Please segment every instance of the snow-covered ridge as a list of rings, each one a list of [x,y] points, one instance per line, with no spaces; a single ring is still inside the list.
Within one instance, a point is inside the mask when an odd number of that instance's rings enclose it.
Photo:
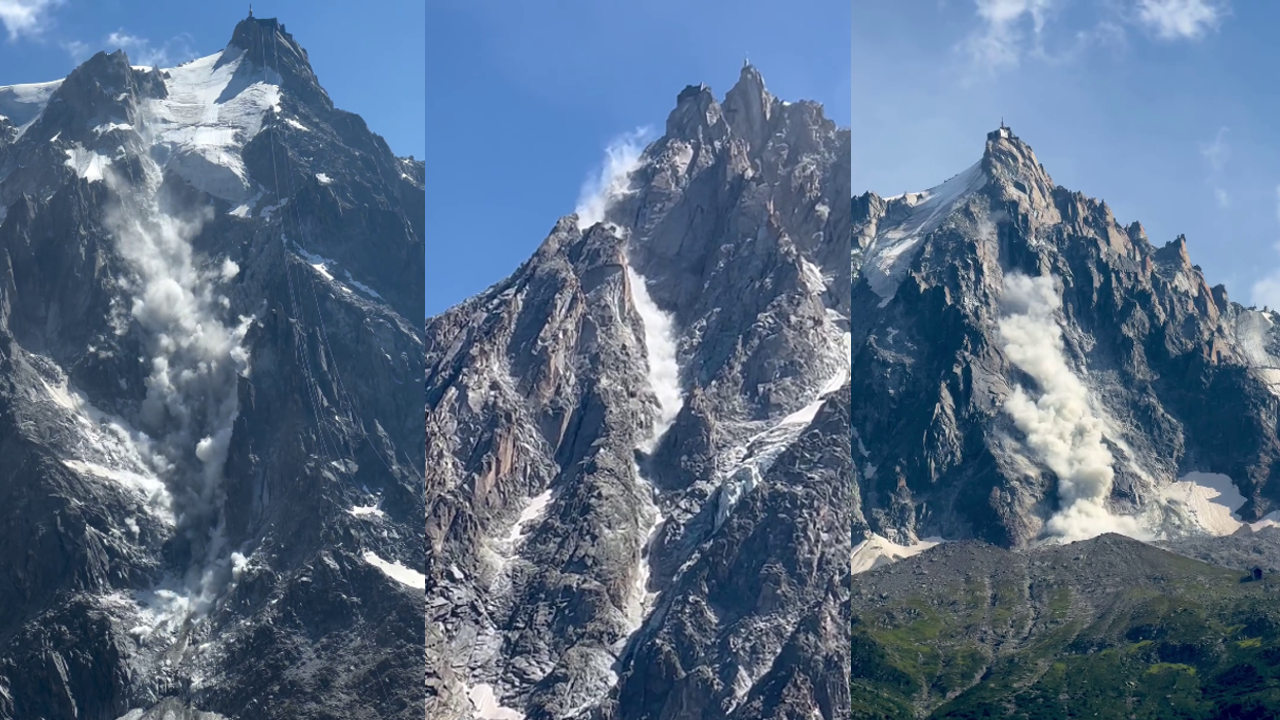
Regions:
[[[246,75],[240,72],[250,60],[245,50],[229,45],[225,50],[161,71],[167,97],[142,100],[134,125],[110,121],[93,129],[96,138],[118,131],[135,131],[165,171],[174,173],[199,190],[234,203],[244,203],[253,192],[241,154],[246,144],[266,128],[270,118],[280,113],[280,77],[271,69],[260,69]],[[62,81],[0,87],[0,114],[8,115],[24,131],[39,117]],[[103,181],[104,169],[111,164],[111,158],[75,143],[68,151],[66,164],[89,182]]]
[[[62,84],[62,79],[51,82],[0,86],[0,116],[5,116],[18,127],[20,135],[40,116],[53,94]]]
[[[955,208],[985,185],[988,180],[979,162],[940,185],[920,193],[909,193],[888,199],[907,208],[901,216],[891,216],[881,223],[872,244],[867,250],[862,272],[872,290],[882,298],[881,308],[891,300],[925,236],[940,226]]]

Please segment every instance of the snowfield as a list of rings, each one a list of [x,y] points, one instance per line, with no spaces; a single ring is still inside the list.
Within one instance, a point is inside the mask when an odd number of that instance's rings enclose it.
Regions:
[[[241,155],[244,146],[263,129],[267,116],[278,111],[280,99],[279,80],[269,69],[251,83],[237,77],[237,71],[245,60],[246,51],[229,48],[224,51],[195,60],[180,67],[165,70],[167,98],[146,101],[142,108],[145,125],[144,135],[162,157],[167,157],[164,169],[173,171],[199,189],[232,202],[240,202],[248,197],[251,189]]]
[[[904,202],[909,208],[904,217],[882,224],[872,245],[868,248],[862,272],[872,290],[883,299],[879,305],[884,308],[894,296],[924,238],[940,226],[955,208],[988,182],[979,162],[939,186],[920,193],[910,193],[885,200]]]

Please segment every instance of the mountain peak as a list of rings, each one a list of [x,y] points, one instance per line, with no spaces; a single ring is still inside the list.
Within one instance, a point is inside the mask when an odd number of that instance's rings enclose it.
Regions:
[[[287,31],[284,24],[279,22],[277,18],[257,18],[252,15],[236,24],[229,46],[245,50],[249,60],[260,66],[266,66],[279,71],[282,76],[288,76],[291,70],[296,74],[311,73],[308,56],[306,52]]]
[[[251,15],[236,24],[228,49],[244,50],[244,58],[255,66],[274,71],[279,74],[281,85],[291,90],[308,101],[316,101],[328,107],[332,106],[331,100],[322,88],[311,67],[306,51],[276,18],[258,18]],[[227,62],[233,58],[234,54],[227,54],[223,56]]]
[[[723,105],[724,116],[734,133],[745,138],[753,146],[757,146],[767,138],[770,118],[772,114],[773,98],[767,90],[762,76],[756,68],[745,62],[737,82],[726,95]]]
[[[983,160],[984,167],[988,169],[1004,169],[1010,171],[1024,170],[1042,174],[1047,178],[1047,174],[1036,158],[1033,149],[1020,139],[1009,127],[1002,125],[1001,127],[988,133]]]
[[[1002,124],[999,128],[988,133],[981,165],[984,173],[1010,196],[1021,194],[1047,206],[1055,185],[1048,173],[1038,161],[1031,147],[1024,142],[1008,127]]]
[[[665,134],[669,137],[688,139],[704,138],[709,139],[720,139],[726,134],[722,123],[723,117],[721,107],[707,84],[688,85],[678,94],[676,106],[667,118]]]

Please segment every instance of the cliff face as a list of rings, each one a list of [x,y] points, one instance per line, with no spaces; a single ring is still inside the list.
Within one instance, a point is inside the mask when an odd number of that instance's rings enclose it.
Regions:
[[[421,327],[416,321],[422,301],[423,166],[395,156],[356,116],[333,108],[295,41],[275,21],[246,20],[225,50],[176,68],[134,68],[123,53],[95,55],[60,82],[0,90],[0,242],[0,609],[0,718],[421,717],[422,629],[422,550]]]
[[[721,102],[703,85],[681,91],[662,137],[648,146],[628,174],[616,177],[596,204],[559,221],[531,259],[504,281],[427,323],[427,494],[428,716],[561,718],[792,717],[815,708],[822,718],[847,717],[849,527],[852,516],[848,436],[849,133],[825,119],[818,104],[782,102],[768,93],[758,72],[749,66]]]
[[[858,465],[855,540],[868,555],[854,562],[863,567],[926,541],[974,538],[1013,548],[1113,531],[1146,538],[1229,533],[1276,510],[1277,409],[1275,315],[1232,304],[1222,286],[1210,288],[1189,257],[1184,237],[1156,248],[1137,223],[1122,227],[1105,204],[1055,185],[1028,146],[1005,128],[990,134],[980,162],[933,190],[886,199],[868,194],[853,200],[853,426]]]

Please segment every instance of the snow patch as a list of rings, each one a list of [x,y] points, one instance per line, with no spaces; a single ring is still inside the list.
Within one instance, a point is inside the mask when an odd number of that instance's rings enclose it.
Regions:
[[[382,296],[370,287],[351,278],[349,271],[345,271],[347,282],[362,292],[371,297],[381,300]]]
[[[859,574],[896,561],[914,556],[945,542],[941,537],[933,536],[909,545],[900,545],[874,533],[855,546],[852,552],[851,561],[853,574]]]
[[[267,206],[262,209],[261,218],[265,220],[270,220],[271,216],[275,211],[284,207],[288,204],[289,200],[290,199],[286,198],[275,204]]]
[[[259,190],[255,195],[229,212],[230,215],[244,219],[251,217],[253,209],[261,199],[263,195],[263,191]]]
[[[718,529],[729,516],[739,500],[755,488],[780,454],[795,442],[816,417],[826,399],[850,380],[851,333],[843,332],[833,350],[828,350],[835,371],[819,389],[814,399],[803,407],[791,413],[762,431],[750,436],[745,442],[724,452],[718,460],[721,469],[717,473],[721,480],[714,527]]]
[[[167,490],[163,482],[153,474],[146,474],[138,472],[107,467],[99,464],[77,460],[69,460],[63,459],[63,464],[69,469],[79,474],[110,480],[135,490],[148,500],[167,504],[167,500],[160,500],[167,497]]]
[[[350,293],[352,291],[336,280],[330,269],[336,267],[336,262],[330,259],[308,252],[300,246],[295,243],[294,246],[297,253],[302,258],[320,275],[333,285],[344,292]]]
[[[937,228],[963,202],[986,184],[987,180],[979,162],[939,186],[921,193],[914,193],[885,199],[906,203],[909,208],[904,216],[881,226],[867,251],[861,272],[874,292],[883,299],[879,307],[884,307],[893,298],[923,239]]]
[[[115,122],[96,126],[93,131],[97,137],[115,131],[127,131],[134,130],[134,126],[127,123],[113,123]],[[58,135],[55,135],[51,142],[57,139]]]
[[[827,281],[822,274],[819,268],[807,259],[801,257],[800,261],[802,276],[807,286],[815,293],[821,293],[825,291],[827,286]]]
[[[317,173],[315,176],[318,182],[322,185],[330,185],[333,181],[327,174],[323,173]]]
[[[356,517],[374,516],[381,518],[385,517],[385,512],[376,504],[371,506],[357,506],[349,508],[347,512]]]
[[[1236,512],[1247,502],[1230,476],[1218,473],[1190,472],[1178,480],[1160,489],[1158,498],[1161,505],[1177,509],[1207,533],[1218,536],[1228,536],[1247,526],[1253,531],[1268,527],[1280,525],[1280,511],[1270,513],[1257,522],[1247,523],[1240,520]]]
[[[514,547],[524,536],[528,527],[543,518],[552,498],[552,491],[549,489],[533,497],[519,515],[507,536],[504,538],[504,542]]]
[[[839,390],[844,384],[850,380],[851,368],[849,362],[844,362],[841,367],[820,389],[816,399],[804,407],[788,415],[780,422],[779,426],[799,425],[806,426],[813,421],[826,398],[831,394]],[[850,357],[851,349],[851,333],[842,333],[841,344],[844,351],[842,356],[846,359]]]
[[[166,98],[144,100],[141,109],[145,136],[152,141],[156,154],[164,159],[165,169],[174,172],[200,190],[232,202],[241,202],[249,193],[250,185],[241,154],[244,146],[262,130],[265,117],[278,106],[280,94],[277,77],[270,71],[260,71],[260,78],[249,83],[235,77],[238,69],[247,61],[245,50],[229,47],[224,51],[166,70]]]
[[[90,182],[103,182],[105,170],[111,165],[111,160],[105,156],[95,152],[87,150],[77,142],[73,147],[65,151],[67,158],[64,164],[68,167],[76,171],[78,176]]]
[[[425,591],[425,574],[407,567],[397,562],[390,562],[383,559],[371,551],[364,551],[363,558],[366,562],[376,567],[393,580],[403,585]]]
[[[525,714],[502,705],[496,695],[492,686],[488,684],[479,684],[468,689],[467,694],[474,709],[477,720],[525,720]]]

